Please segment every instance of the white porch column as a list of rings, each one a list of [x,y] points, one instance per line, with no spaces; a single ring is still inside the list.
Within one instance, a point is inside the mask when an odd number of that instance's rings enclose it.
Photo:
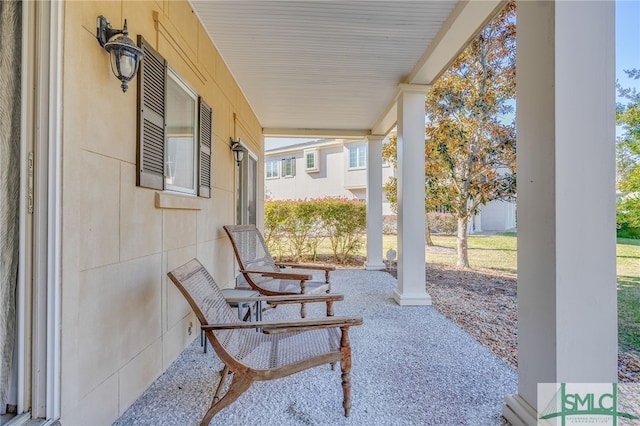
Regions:
[[[384,135],[371,135],[367,137],[368,143],[367,168],[367,190],[366,194],[367,212],[367,260],[365,264],[365,269],[370,270],[381,270],[386,268],[382,257],[383,245],[382,220],[383,222],[382,207],[382,143],[384,139]]]
[[[431,305],[431,298],[426,291],[425,268],[425,228],[426,224],[425,213],[425,162],[424,158],[425,132],[425,96],[429,86],[401,84],[398,100],[397,140],[398,180],[397,192],[398,200],[398,272],[397,287],[394,292],[394,298],[399,305]]]
[[[614,2],[523,1],[518,3],[517,99],[518,213],[518,395],[507,396],[503,414],[513,424],[536,424],[537,384],[545,382],[612,382],[617,380],[617,318],[615,252],[615,142]]]

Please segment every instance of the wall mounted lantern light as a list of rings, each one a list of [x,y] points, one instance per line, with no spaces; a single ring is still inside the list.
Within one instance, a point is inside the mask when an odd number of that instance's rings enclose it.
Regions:
[[[143,51],[128,37],[127,22],[125,18],[123,30],[113,29],[110,23],[104,16],[100,15],[97,19],[97,38],[100,44],[111,55],[111,65],[113,73],[121,82],[121,87],[124,93],[128,88],[128,84],[136,74],[143,57]]]
[[[234,141],[233,138],[230,138],[230,148],[233,152],[234,158],[239,167],[244,157],[244,156],[246,149],[240,145],[240,140]]]

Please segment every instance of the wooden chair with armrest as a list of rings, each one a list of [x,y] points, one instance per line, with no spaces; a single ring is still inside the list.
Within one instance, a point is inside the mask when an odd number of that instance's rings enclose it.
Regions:
[[[336,268],[328,265],[323,265],[275,262],[260,231],[253,225],[225,225],[224,229],[230,239],[241,272],[249,287],[265,295],[305,294],[326,292],[331,293],[330,272]],[[313,281],[313,271],[324,272],[324,281]],[[327,301],[327,316],[333,315],[332,303]],[[301,304],[301,318],[306,317],[305,303]]]
[[[363,323],[362,317],[331,317],[315,319],[301,319],[293,321],[257,322],[241,322],[230,307],[211,276],[198,260],[194,259],[168,273],[169,277],[185,297],[201,324],[202,329],[224,366],[221,379],[209,408],[200,425],[208,425],[214,415],[233,402],[256,381],[278,379],[320,365],[339,361],[341,365],[344,415],[349,416],[351,405],[351,351],[349,339],[349,328]],[[286,295],[281,298],[287,303],[313,302],[319,297],[340,300],[342,295]],[[226,393],[221,397],[228,374],[232,376],[232,381]],[[263,300],[277,300],[277,296],[269,296]],[[262,332],[256,333],[256,328]]]

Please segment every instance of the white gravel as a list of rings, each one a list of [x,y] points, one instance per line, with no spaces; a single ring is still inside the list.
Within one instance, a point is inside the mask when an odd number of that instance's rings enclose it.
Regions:
[[[352,328],[350,334],[353,353],[352,382],[352,407],[350,418],[343,417],[341,380],[339,366],[333,372],[327,364],[278,380],[256,383],[236,401],[213,418],[212,424],[229,425],[489,425],[505,424],[500,412],[504,396],[517,392],[517,377],[516,372],[432,307],[401,307],[393,301],[392,294],[397,281],[388,273],[359,270],[338,270],[332,273],[332,291],[345,294],[345,301],[335,304],[336,315],[358,315],[364,317],[364,325]],[[204,355],[197,338],[153,385],[116,421],[115,425],[197,425],[208,408],[223,365],[212,350]],[[284,305],[264,313],[264,319],[297,318],[299,307]],[[308,306],[309,317],[321,316],[325,306]]]

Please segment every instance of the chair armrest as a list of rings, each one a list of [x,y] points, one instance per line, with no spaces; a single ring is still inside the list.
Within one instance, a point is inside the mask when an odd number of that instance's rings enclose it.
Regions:
[[[272,278],[288,280],[301,280],[308,281],[313,279],[312,275],[308,274],[282,273],[284,272],[266,271],[243,270],[239,271],[244,274],[259,274],[263,276]]]
[[[279,266],[289,267],[293,268],[318,270],[329,271],[333,271],[336,269],[334,266],[326,265],[309,264],[291,263],[285,263],[277,262],[276,265]]]
[[[273,321],[251,322],[241,322],[210,324],[201,326],[201,330],[206,331],[233,329],[246,329],[261,328],[266,333],[275,332],[279,329],[285,331],[301,331],[311,329],[316,329],[340,327],[361,325],[363,321],[362,317],[347,317],[343,316],[337,317],[333,317],[306,319],[302,319],[294,321]]]
[[[224,299],[230,303],[247,302],[260,301],[270,303],[284,304],[293,303],[311,303],[316,302],[339,301],[344,300],[344,294],[306,294],[302,295],[300,294],[288,295],[266,296],[242,297],[231,297]]]

